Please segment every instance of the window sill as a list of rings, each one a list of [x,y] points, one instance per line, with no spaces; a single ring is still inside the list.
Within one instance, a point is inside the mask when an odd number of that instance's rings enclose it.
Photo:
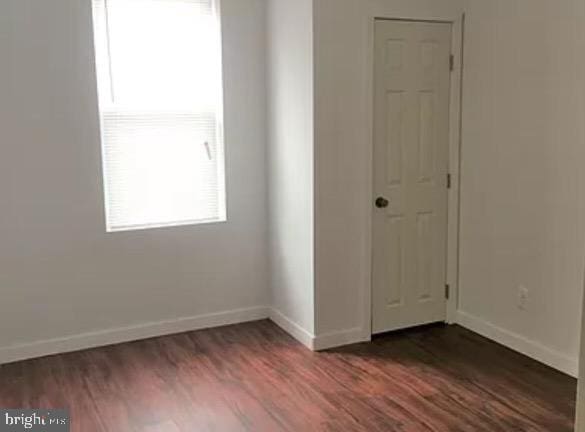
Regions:
[[[224,217],[222,218],[216,218],[204,220],[193,220],[176,222],[164,223],[152,224],[136,225],[116,227],[107,227],[106,230],[107,233],[113,233],[135,231],[142,231],[154,229],[170,228],[177,227],[182,227],[196,225],[205,225],[226,223],[228,218]]]

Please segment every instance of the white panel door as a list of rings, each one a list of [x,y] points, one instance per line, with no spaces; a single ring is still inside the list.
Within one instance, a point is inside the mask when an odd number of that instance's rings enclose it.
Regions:
[[[447,185],[448,163],[451,25],[446,23],[417,22],[378,20],[375,25],[374,197],[373,242],[373,293],[372,298],[373,334],[446,320],[445,284],[446,280],[447,224]]]

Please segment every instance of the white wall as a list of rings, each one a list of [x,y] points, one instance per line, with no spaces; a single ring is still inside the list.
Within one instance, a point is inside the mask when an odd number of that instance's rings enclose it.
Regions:
[[[268,6],[269,134],[269,214],[270,222],[271,288],[276,320],[306,342],[313,335],[314,326],[313,195],[313,0],[268,0]]]
[[[463,322],[475,329],[502,340],[568,372],[575,373],[577,368],[585,242],[585,137],[585,3],[581,0],[467,0],[464,95],[461,210],[460,308],[463,314]],[[530,291],[526,310],[517,309],[517,287],[524,284]]]
[[[372,200],[372,140],[371,133],[372,81],[373,21],[374,17],[433,19],[456,19],[462,14],[459,0],[318,0],[315,9],[315,96],[316,200],[316,331],[318,335],[339,334],[340,338],[345,334],[349,341],[370,338],[368,321],[370,302],[362,295],[370,290],[370,231]]]
[[[0,4],[0,96],[0,354],[19,355],[7,347],[83,333],[244,308],[263,307],[237,316],[257,316],[269,302],[268,283],[265,136],[265,14],[264,0],[222,0],[223,12],[228,204],[228,223],[110,234],[105,233],[96,92],[93,59],[90,1],[68,0],[3,0]]]

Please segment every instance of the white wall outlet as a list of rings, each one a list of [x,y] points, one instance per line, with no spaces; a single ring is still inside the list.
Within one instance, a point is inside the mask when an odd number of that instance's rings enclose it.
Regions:
[[[526,310],[528,304],[529,296],[529,289],[526,287],[522,285],[521,284],[518,288],[517,297],[517,307],[521,310]]]

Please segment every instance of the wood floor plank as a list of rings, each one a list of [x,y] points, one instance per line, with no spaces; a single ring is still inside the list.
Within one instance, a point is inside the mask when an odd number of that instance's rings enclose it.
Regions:
[[[67,408],[71,411],[73,432],[166,432],[233,431],[276,432],[280,431],[483,432],[571,432],[575,410],[576,380],[457,326],[432,326],[375,338],[372,343],[355,345],[320,353],[310,352],[269,321],[251,323],[152,339],[0,366],[0,408]]]

